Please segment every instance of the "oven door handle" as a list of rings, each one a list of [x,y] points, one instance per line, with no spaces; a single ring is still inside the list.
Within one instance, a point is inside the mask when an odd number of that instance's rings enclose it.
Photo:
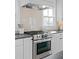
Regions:
[[[35,43],[39,43],[49,41],[51,41],[51,39],[45,39],[43,40],[39,40],[33,42]]]

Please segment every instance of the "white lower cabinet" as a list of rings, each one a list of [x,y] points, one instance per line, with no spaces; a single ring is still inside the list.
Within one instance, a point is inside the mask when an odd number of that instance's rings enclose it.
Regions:
[[[52,53],[55,54],[63,50],[63,35],[57,34],[53,34],[52,43],[51,45]]]
[[[24,59],[32,59],[32,42],[31,38],[28,38],[24,39]]]
[[[15,53],[15,59],[23,59],[23,46],[18,46],[20,47],[15,47],[15,51],[16,55]]]
[[[15,59],[23,59],[23,52],[24,54],[23,47],[24,49],[23,44],[23,40],[21,39],[17,39],[19,40],[15,40]]]
[[[15,59],[32,59],[32,40],[31,39],[33,38],[29,37],[31,38],[27,38],[19,39],[15,40]]]

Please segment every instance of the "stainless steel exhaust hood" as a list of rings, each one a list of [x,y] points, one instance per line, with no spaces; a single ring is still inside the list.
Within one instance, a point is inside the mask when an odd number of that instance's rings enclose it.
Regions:
[[[21,6],[24,7],[32,9],[43,10],[48,9],[50,7],[43,5],[39,5],[31,3],[26,3],[28,4]]]

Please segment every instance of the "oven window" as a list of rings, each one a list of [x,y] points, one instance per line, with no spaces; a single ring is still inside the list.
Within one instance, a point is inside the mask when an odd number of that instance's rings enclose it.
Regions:
[[[37,55],[48,51],[51,50],[51,41],[45,41],[47,42],[38,43],[37,46]]]

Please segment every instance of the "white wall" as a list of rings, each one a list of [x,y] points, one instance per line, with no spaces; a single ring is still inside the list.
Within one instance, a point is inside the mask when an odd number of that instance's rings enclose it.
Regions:
[[[15,31],[19,30],[18,29],[18,25],[20,22],[20,6],[18,0],[15,0]]]
[[[63,20],[63,0],[57,0],[57,20]]]

